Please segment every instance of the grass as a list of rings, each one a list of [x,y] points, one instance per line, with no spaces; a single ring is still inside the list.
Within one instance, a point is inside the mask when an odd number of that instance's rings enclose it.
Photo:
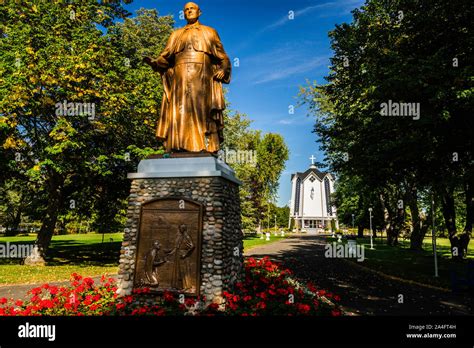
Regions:
[[[359,264],[386,274],[404,279],[445,288],[452,288],[451,275],[453,271],[460,276],[465,277],[467,270],[468,261],[474,261],[474,240],[470,240],[467,259],[462,261],[455,261],[451,259],[450,246],[449,238],[437,238],[438,271],[439,277],[434,277],[434,258],[432,248],[431,236],[424,239],[423,251],[414,251],[409,249],[409,241],[400,241],[400,245],[396,247],[391,247],[386,245],[386,241],[379,238],[374,238],[374,250],[370,250],[370,238],[357,239],[358,244],[364,245],[365,260]],[[336,238],[328,238],[331,243]],[[356,262],[353,258],[349,260]]]
[[[79,234],[55,236],[53,237],[47,259],[48,267],[38,267],[21,265],[19,259],[0,259],[0,284],[28,284],[64,280],[68,280],[71,273],[77,273],[89,276],[95,276],[105,274],[113,274],[117,273],[122,237],[122,233],[105,234],[104,243],[102,243],[102,234],[88,233],[90,234]],[[0,237],[0,242],[21,243],[32,244],[37,236],[29,235],[27,236]]]
[[[279,235],[275,236],[271,233],[270,240],[271,241],[266,241],[266,238],[260,239],[260,237],[252,236],[248,236],[244,237],[243,243],[244,245],[244,251],[252,248],[258,246],[275,242],[286,238],[288,237],[282,237]]]
[[[71,273],[76,273],[89,276],[96,276],[104,274],[117,274],[118,268],[120,251],[123,233],[105,234],[104,243],[102,243],[102,234],[89,233],[87,234],[75,234],[54,236],[52,240],[46,261],[48,266],[44,267],[25,266],[20,264],[21,259],[0,259],[0,285],[13,284],[30,284],[57,281],[68,280]],[[270,241],[256,237],[244,237],[244,250],[260,245],[271,243],[286,238],[271,235]],[[18,243],[33,244],[37,235],[33,234],[26,236],[0,237],[0,243]]]

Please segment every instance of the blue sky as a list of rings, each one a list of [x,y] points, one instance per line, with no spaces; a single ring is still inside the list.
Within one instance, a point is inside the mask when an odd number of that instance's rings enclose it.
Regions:
[[[280,180],[278,206],[286,205],[290,199],[290,174],[299,171],[305,171],[311,163],[309,157],[314,154],[319,162],[323,160],[316,137],[312,132],[314,119],[307,116],[307,110],[303,107],[297,107],[299,86],[305,85],[307,79],[323,83],[328,72],[329,58],[331,54],[328,32],[333,29],[335,24],[352,21],[351,10],[362,5],[364,0],[233,0],[202,0],[196,1],[203,13],[199,21],[216,29],[231,60],[239,58],[240,67],[234,67],[231,84],[227,86],[229,91],[227,96],[232,109],[248,115],[253,122],[251,127],[266,132],[280,133],[285,139],[290,151],[290,156]],[[137,0],[125,7],[132,13],[140,7],[157,9],[160,15],[173,14],[177,28],[186,25],[185,20],[179,19],[179,12],[186,1],[166,0]],[[289,105],[295,105],[294,114],[289,114]],[[294,19],[288,19],[289,10],[294,12]]]

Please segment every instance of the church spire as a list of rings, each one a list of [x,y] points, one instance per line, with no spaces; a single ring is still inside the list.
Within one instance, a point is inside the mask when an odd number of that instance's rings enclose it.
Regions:
[[[314,162],[316,158],[316,156],[315,158],[313,154],[309,159],[310,159],[312,163],[310,167],[311,169],[315,169],[317,168]]]

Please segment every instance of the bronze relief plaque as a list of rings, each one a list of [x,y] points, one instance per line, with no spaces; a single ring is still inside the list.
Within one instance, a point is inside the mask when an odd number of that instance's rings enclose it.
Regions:
[[[138,240],[134,282],[134,287],[149,287],[152,291],[161,292],[165,290],[191,295],[198,295],[200,282],[200,262],[202,219],[202,206],[198,203],[183,198],[166,198],[149,201],[141,206],[140,228]]]

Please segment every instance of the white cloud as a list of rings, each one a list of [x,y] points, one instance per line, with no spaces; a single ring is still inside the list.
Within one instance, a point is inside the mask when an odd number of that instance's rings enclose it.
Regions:
[[[260,84],[274,81],[279,80],[295,75],[307,72],[312,70],[320,66],[325,66],[327,63],[328,57],[316,57],[300,63],[294,62],[297,64],[290,66],[286,66],[279,64],[274,64],[278,62],[271,62],[269,65],[270,69],[266,71],[258,78],[254,82],[254,84]]]
[[[294,11],[294,18],[296,19],[301,16],[308,14],[316,10],[337,10],[337,15],[341,15],[349,13],[354,8],[362,6],[364,2],[363,0],[346,0],[344,1],[334,1],[310,6]],[[259,33],[274,29],[283,25],[290,21],[289,17],[290,16],[286,15],[281,18],[273,23],[263,28]],[[319,15],[321,16],[328,17],[331,15],[326,12]]]

